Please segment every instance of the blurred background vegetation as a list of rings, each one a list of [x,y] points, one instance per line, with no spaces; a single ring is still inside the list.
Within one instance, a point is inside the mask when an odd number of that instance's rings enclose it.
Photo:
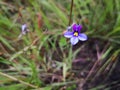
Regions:
[[[120,0],[74,0],[72,16],[71,15],[72,20],[71,25],[73,22],[82,24],[83,26],[82,32],[85,32],[88,36],[88,40],[85,42],[79,42],[76,46],[71,46],[68,40],[63,36],[63,32],[65,31],[68,26],[70,13],[71,0],[0,0],[0,90],[7,90],[5,89],[12,90],[119,90],[120,88],[120,60],[119,62],[120,46]],[[26,23],[30,32],[20,38],[18,38],[21,33],[21,26]]]

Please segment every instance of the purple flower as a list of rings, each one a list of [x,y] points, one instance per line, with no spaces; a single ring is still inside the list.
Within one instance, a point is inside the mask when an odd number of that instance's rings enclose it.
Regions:
[[[82,33],[80,33],[81,29],[82,29],[82,25],[74,24],[71,26],[72,31],[69,30],[64,33],[64,35],[66,38],[70,38],[70,41],[72,45],[73,45],[77,44],[79,40],[82,41],[86,41],[87,39],[87,38],[86,34]]]
[[[19,40],[23,35],[25,35],[30,31],[27,26],[27,24],[23,24],[21,27],[21,32],[19,36],[18,35]]]
[[[23,24],[21,28],[21,32],[24,36],[28,31],[29,33],[29,30],[26,24]]]

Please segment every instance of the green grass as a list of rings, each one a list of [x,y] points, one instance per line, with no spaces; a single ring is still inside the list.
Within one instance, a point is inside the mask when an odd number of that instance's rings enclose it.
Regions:
[[[66,29],[68,25],[69,21],[69,17],[70,11],[71,0],[10,0],[12,1],[6,0],[1,0],[0,3],[0,66],[0,90],[6,90],[4,89],[15,90],[59,90],[63,88],[67,90],[73,90],[78,87],[77,84],[81,84],[85,81],[90,80],[89,89],[93,90],[97,90],[100,88],[105,88],[106,84],[102,82],[96,86],[92,86],[91,83],[92,81],[96,81],[96,78],[104,72],[106,74],[106,78],[109,77],[117,62],[119,57],[120,51],[119,45],[120,45],[120,0],[74,0],[73,11],[71,16],[72,20],[71,24],[74,22],[79,23],[83,25],[83,30],[88,36],[88,41],[79,44],[75,46],[71,46],[69,42],[63,35],[63,33]],[[93,58],[97,60],[93,60],[88,54],[86,62],[90,61],[90,65],[94,66],[88,70],[86,66],[79,70],[73,70],[73,60],[79,59],[83,49],[86,50],[83,52],[86,53],[89,51],[96,51],[93,53],[96,57]],[[30,31],[29,33],[25,35],[20,39],[17,37],[20,35],[21,25],[25,23],[27,24]],[[78,73],[88,71],[86,78],[78,77],[75,72]],[[92,47],[88,49],[84,49],[91,44]],[[106,68],[110,68],[108,71],[109,73],[106,72]],[[78,65],[77,68],[82,68],[82,66]],[[91,73],[92,69],[95,72]],[[100,66],[96,66],[100,63]],[[40,15],[41,19],[38,17]]]

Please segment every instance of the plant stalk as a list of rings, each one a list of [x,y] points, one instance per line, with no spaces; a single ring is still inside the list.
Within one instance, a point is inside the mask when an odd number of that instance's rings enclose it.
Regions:
[[[68,26],[70,26],[72,20],[70,19],[72,19],[72,15],[73,5],[73,0],[71,0],[71,6],[70,11],[69,22]]]

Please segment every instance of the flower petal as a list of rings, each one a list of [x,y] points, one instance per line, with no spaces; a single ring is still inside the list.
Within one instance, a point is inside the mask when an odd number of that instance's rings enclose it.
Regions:
[[[80,39],[78,40],[85,41],[87,40],[87,35],[82,33],[83,34],[79,34],[78,38]]]
[[[80,32],[81,28],[82,30],[82,25],[73,24],[72,27],[74,31],[76,31]]]
[[[79,40],[78,37],[72,37],[70,40],[71,44],[73,45],[77,44]]]
[[[69,25],[67,28],[68,31],[71,31],[72,29],[71,25],[70,27]]]
[[[25,24],[23,24],[21,28],[22,28],[22,32],[26,30],[27,29],[27,25]]]
[[[68,31],[64,33],[64,36],[67,38],[71,38],[73,36],[73,32],[70,32]]]

